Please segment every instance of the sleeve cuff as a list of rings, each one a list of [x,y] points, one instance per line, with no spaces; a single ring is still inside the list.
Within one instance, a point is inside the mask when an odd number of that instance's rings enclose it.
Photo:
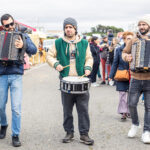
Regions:
[[[55,70],[56,68],[59,64],[59,62],[56,62],[54,65]]]
[[[84,70],[88,70],[92,71],[92,68],[90,66],[86,66],[85,65]]]

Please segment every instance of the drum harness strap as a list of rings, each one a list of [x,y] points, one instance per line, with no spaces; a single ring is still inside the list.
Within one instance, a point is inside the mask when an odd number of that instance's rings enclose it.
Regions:
[[[77,43],[74,43],[75,45],[76,52],[79,57],[79,53]],[[70,46],[69,45],[72,43],[67,43],[66,52],[65,50],[67,56],[67,52],[68,48],[69,47],[69,52],[70,50]]]

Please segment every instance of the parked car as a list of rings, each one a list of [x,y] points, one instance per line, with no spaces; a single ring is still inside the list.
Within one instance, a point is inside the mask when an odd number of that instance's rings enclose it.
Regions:
[[[43,41],[43,48],[44,48],[46,52],[48,52],[49,48],[50,50],[55,41],[55,39],[47,39]]]

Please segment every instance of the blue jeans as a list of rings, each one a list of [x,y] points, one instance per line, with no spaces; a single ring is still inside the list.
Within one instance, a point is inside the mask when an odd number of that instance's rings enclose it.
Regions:
[[[1,126],[5,126],[9,123],[7,123],[6,109],[6,105],[8,98],[8,89],[10,88],[11,103],[12,119],[12,136],[17,135],[19,135],[20,131],[21,123],[21,111],[22,93],[22,75],[0,75],[0,122]]]
[[[143,92],[144,96],[144,104],[145,108],[144,123],[144,131],[150,131],[150,80],[141,80],[131,79],[129,91],[129,108],[132,120],[132,123],[135,125],[139,125],[139,122],[137,110],[137,106],[139,99],[140,96]]]

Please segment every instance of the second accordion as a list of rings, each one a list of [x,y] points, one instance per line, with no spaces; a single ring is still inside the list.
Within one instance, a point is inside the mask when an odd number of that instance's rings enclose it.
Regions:
[[[131,71],[136,72],[150,72],[150,40],[148,40],[140,39],[136,41],[132,46],[131,54],[132,56],[132,61],[130,65],[130,67]]]

